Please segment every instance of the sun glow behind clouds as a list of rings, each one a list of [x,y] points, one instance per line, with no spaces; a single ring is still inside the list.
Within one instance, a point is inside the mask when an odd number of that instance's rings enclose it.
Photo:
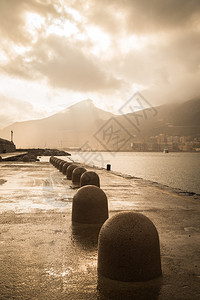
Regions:
[[[126,36],[120,39],[118,43],[119,45],[120,50],[124,53],[128,53],[132,50],[139,50],[144,48],[147,47],[148,44],[152,42],[152,39],[148,36],[134,35],[130,35],[132,36]]]
[[[79,33],[79,31],[76,25],[68,20],[66,20],[63,22],[57,19],[53,21],[55,22],[47,28],[46,33],[47,35],[54,34],[58,36],[69,37],[73,35],[75,35]]]
[[[125,6],[122,1],[45,0],[29,1],[0,1],[1,44],[0,51],[1,78],[0,94],[11,99],[15,98],[27,102],[43,115],[54,113],[65,108],[69,104],[88,98],[94,99],[101,108],[118,113],[117,109],[134,94],[135,88],[143,93],[153,104],[164,101],[174,97],[185,98],[192,93],[199,93],[198,76],[200,71],[199,56],[199,15],[197,1],[191,1],[190,10],[187,4],[178,7],[170,1],[166,6],[165,17],[157,2],[151,5],[153,14],[149,9],[148,1],[127,1]],[[72,74],[83,74],[83,79],[87,78],[85,85]],[[64,81],[66,73],[72,79],[70,85],[68,80]],[[146,17],[143,16],[146,4]],[[92,81],[97,82],[95,89]],[[13,122],[17,118],[13,116]]]
[[[70,7],[66,7],[65,9],[67,13],[70,13],[68,14],[72,15],[73,19],[76,21],[83,21],[83,16],[76,10]]]
[[[41,29],[45,24],[45,18],[40,16],[40,15],[35,13],[27,12],[26,14],[25,23],[26,29],[31,35],[35,42],[36,38],[37,40],[36,35],[39,29]]]
[[[94,45],[92,48],[91,52],[96,55],[98,55],[102,53],[100,52],[105,52],[109,50],[111,47],[111,39],[109,35],[101,30],[99,27],[95,26],[88,26],[86,30],[86,33],[90,41],[92,41]]]
[[[5,52],[5,50],[4,52],[1,48],[0,50],[0,63],[3,64],[10,62],[9,61],[9,59]]]
[[[27,47],[16,45],[14,45],[13,48],[14,49],[16,53],[20,55],[21,54],[23,54],[32,49],[30,48],[32,47]]]
[[[47,36],[53,34],[54,34],[61,37],[68,37],[66,38],[73,37],[74,42],[75,41],[84,41],[89,43],[91,47],[90,52],[95,55],[99,55],[102,53],[104,53],[108,55],[108,50],[111,51],[112,47],[111,42],[111,38],[108,34],[103,32],[99,27],[95,26],[88,26],[84,28],[84,25],[81,32],[79,28],[78,29],[78,24],[71,21],[67,19],[66,20],[62,20],[56,19],[46,30],[46,34]]]

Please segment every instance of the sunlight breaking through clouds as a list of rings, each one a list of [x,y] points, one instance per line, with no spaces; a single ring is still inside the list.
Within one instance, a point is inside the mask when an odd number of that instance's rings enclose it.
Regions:
[[[198,78],[200,78],[200,2],[196,0],[191,2],[184,0],[164,1],[160,0],[153,3],[147,0],[138,1],[134,0],[117,1],[97,0],[52,1],[26,0],[0,1],[0,36],[1,40],[0,61],[0,74],[3,83],[0,88],[0,95],[6,95],[11,82],[15,82],[9,90],[9,97],[14,98],[18,94],[21,101],[27,101],[30,97],[34,108],[39,98],[41,105],[42,114],[47,115],[54,109],[49,104],[47,95],[56,95],[55,113],[59,107],[87,98],[91,98],[103,108],[114,110],[114,103],[121,103],[123,98],[129,98],[134,91],[134,87],[143,92],[148,99],[154,105],[176,101],[185,101],[190,98],[200,95],[200,87]],[[17,120],[13,114],[13,121]]]

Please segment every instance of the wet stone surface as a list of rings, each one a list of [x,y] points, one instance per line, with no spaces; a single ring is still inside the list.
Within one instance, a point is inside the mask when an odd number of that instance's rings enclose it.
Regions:
[[[130,288],[115,282],[108,282],[106,291],[98,290],[97,263],[97,240],[99,229],[89,226],[71,226],[72,199],[76,191],[70,188],[71,182],[65,176],[49,163],[43,162],[24,163],[6,162],[1,162],[0,167],[0,293],[0,299],[154,299],[200,299],[200,257],[199,253],[200,235],[200,199],[196,196],[178,195],[168,189],[164,189],[139,180],[118,176],[105,170],[95,170],[101,179],[101,187],[107,195],[108,200],[109,216],[112,216],[121,211],[131,211],[140,212],[147,216],[155,225],[159,234],[163,277],[161,281],[150,282],[146,285],[142,284]]]

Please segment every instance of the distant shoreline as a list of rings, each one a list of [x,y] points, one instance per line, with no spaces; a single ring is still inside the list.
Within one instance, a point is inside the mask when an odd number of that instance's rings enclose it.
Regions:
[[[134,151],[130,150],[116,151],[100,150],[81,150],[83,149],[77,150],[71,150],[67,149],[69,150],[63,150],[65,151],[69,151],[73,153],[76,152],[76,153],[79,152],[98,152],[115,153],[127,153],[125,152],[134,153],[163,153],[163,151]],[[167,153],[200,153],[200,151],[170,151]]]

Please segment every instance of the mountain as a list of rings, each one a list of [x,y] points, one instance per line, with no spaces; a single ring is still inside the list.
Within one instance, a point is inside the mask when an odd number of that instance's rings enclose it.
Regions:
[[[119,116],[116,118],[121,125],[126,128],[131,135],[135,136],[142,138],[146,138],[151,136],[155,136],[163,133],[167,135],[174,136],[191,136],[193,137],[200,136],[200,97],[188,101],[183,103],[162,105],[157,107],[150,107],[146,109],[131,113]]]
[[[98,129],[98,124],[105,121],[114,116],[113,114],[97,108],[90,99],[87,99],[71,106],[60,112],[49,117],[38,120],[34,120],[22,122],[17,122],[3,129],[0,133],[1,137],[9,138],[11,129],[14,133],[14,142],[18,148],[47,147],[53,147],[60,148],[73,146],[75,147],[79,147],[87,141],[93,133],[93,130]]]
[[[18,148],[31,148],[35,147],[58,148],[77,147],[99,149],[110,149],[110,145],[113,150],[119,149],[120,141],[122,146],[120,149],[124,151],[136,135],[139,138],[145,138],[162,134],[184,136],[191,136],[193,137],[200,136],[200,97],[183,103],[177,104],[162,105],[157,107],[152,107],[122,115],[117,116],[96,107],[90,99],[77,103],[62,111],[47,118],[36,120],[15,123],[3,129],[0,133],[0,137],[9,139],[10,131],[14,130],[14,142]]]
[[[170,136],[190,136],[194,137],[196,136],[200,136],[200,98],[196,98],[183,103],[175,104],[161,105],[163,106],[156,107],[157,114],[154,116],[151,112],[151,110],[147,112],[148,117],[145,121],[144,117],[141,121],[140,132],[136,135],[143,137],[155,136],[163,133]]]

